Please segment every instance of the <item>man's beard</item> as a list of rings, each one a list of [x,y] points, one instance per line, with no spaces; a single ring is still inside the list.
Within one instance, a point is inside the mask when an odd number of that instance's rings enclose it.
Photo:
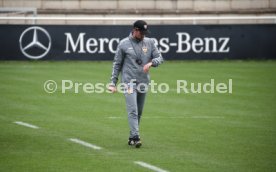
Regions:
[[[141,41],[145,38],[144,37],[140,37],[142,38],[135,37],[136,40]]]

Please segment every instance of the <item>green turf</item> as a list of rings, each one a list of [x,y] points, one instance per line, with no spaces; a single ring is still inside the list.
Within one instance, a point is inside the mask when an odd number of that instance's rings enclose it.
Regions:
[[[49,94],[43,90],[43,85],[46,80],[55,80],[60,85],[62,79],[69,79],[75,82],[87,82],[94,83],[99,82],[108,83],[111,71],[112,62],[0,62],[0,171],[124,171],[149,171],[133,163],[133,161],[142,161],[170,171],[276,171],[276,126],[276,111],[275,107],[276,97],[276,61],[188,61],[183,62],[166,62],[159,68],[151,70],[151,78],[158,82],[167,82],[173,90],[166,94],[148,94],[141,126],[141,136],[143,140],[143,147],[139,149],[131,148],[126,144],[129,132],[123,94],[87,94],[82,91],[76,95],[73,90],[63,95],[59,86],[57,93]],[[233,94],[176,94],[176,79],[186,80],[190,82],[207,82],[213,78],[217,82],[225,82],[233,78]],[[98,151],[68,141],[69,138],[78,138],[104,148]],[[40,126],[37,130],[14,124],[13,121],[21,121]],[[110,115],[118,118],[110,119]]]

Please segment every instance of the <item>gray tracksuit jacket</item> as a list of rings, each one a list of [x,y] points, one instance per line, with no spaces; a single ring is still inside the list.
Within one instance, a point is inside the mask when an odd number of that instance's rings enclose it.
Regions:
[[[129,36],[120,41],[114,58],[113,67],[111,78],[111,85],[116,85],[118,81],[118,76],[121,71],[121,79],[122,83],[130,83],[131,79],[136,79],[136,84],[143,83],[148,84],[150,80],[149,74],[143,72],[143,66],[151,61],[153,67],[157,67],[159,65],[163,62],[163,58],[160,52],[159,52],[152,39],[145,37],[142,41],[138,41],[132,37],[132,33]],[[137,60],[143,63],[139,65],[137,62]]]

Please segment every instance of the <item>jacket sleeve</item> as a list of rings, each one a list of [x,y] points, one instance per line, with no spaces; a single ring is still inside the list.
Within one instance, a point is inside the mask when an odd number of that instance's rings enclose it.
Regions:
[[[152,59],[152,66],[155,67],[156,67],[163,63],[164,60],[156,45],[155,45],[153,40],[151,40],[152,54],[151,53]]]
[[[111,77],[111,81],[110,85],[116,86],[117,82],[118,82],[118,78],[121,71],[123,65],[124,55],[123,49],[120,47],[122,47],[121,42],[118,46],[114,57],[113,64],[112,72]]]

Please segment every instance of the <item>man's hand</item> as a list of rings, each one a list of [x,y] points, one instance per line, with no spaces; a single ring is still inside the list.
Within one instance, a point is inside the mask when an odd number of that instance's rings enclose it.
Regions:
[[[152,62],[147,63],[143,68],[143,71],[146,73],[148,73],[149,70],[152,65]]]
[[[108,89],[111,93],[115,93],[117,90],[115,86],[111,85],[109,85]]]

